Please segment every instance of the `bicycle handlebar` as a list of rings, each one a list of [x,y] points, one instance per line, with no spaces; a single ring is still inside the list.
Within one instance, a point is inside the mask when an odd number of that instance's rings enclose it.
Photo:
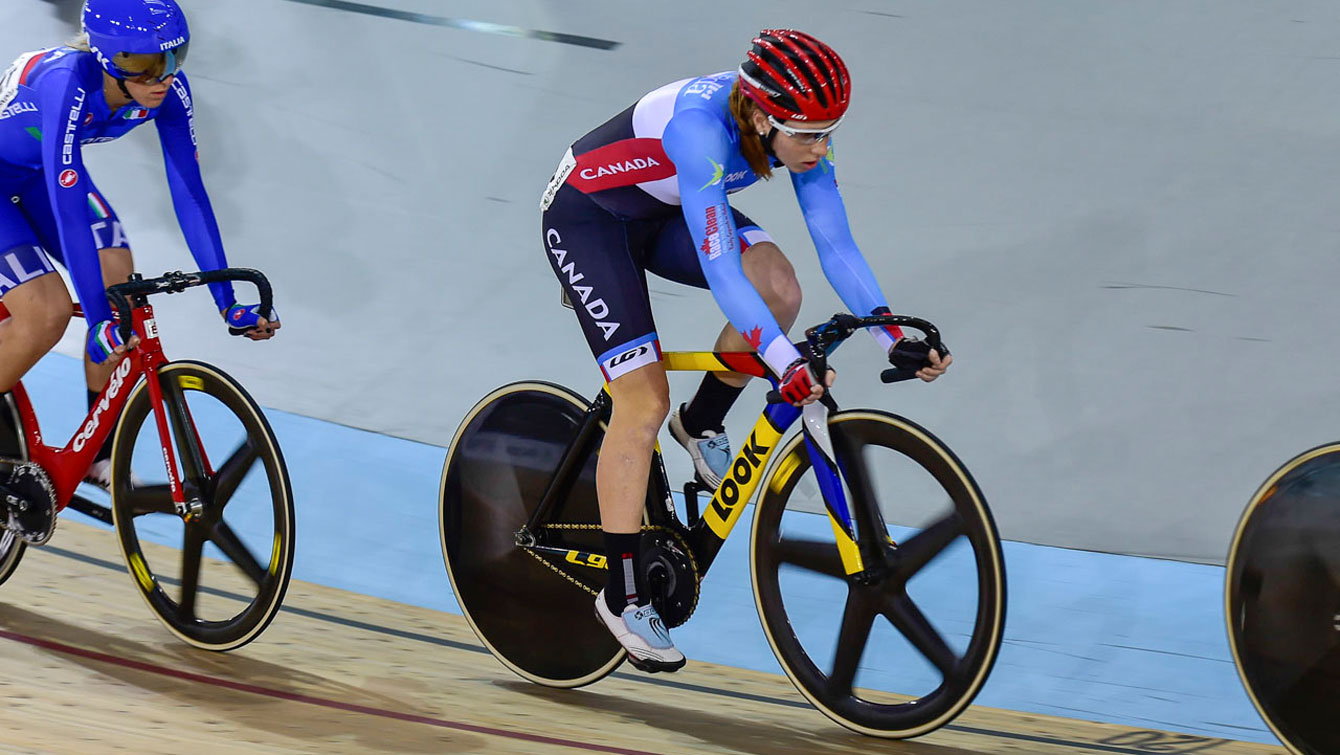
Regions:
[[[180,271],[169,272],[158,278],[144,279],[135,274],[130,281],[111,286],[107,290],[107,296],[120,321],[118,326],[123,342],[128,342],[132,334],[132,307],[135,301],[157,293],[179,293],[190,288],[217,282],[232,281],[250,282],[257,287],[260,297],[260,312],[268,314],[272,311],[272,289],[266,277],[257,270],[245,268],[226,268],[216,270],[187,273]]]
[[[845,313],[837,313],[826,322],[805,330],[806,342],[797,346],[808,360],[817,378],[822,382],[826,375],[828,354],[855,332],[864,328],[893,326],[909,328],[919,331],[925,336],[923,340],[927,347],[944,356],[949,354],[942,341],[938,328],[927,320],[911,316],[890,314],[861,317]],[[915,372],[894,367],[881,372],[881,380],[885,383],[897,382],[915,377]],[[767,393],[767,402],[772,403],[783,403],[783,399],[778,391],[774,390]]]

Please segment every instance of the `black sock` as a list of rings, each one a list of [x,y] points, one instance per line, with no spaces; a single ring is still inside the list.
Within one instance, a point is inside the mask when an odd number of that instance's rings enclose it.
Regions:
[[[641,533],[617,533],[603,532],[607,559],[608,582],[604,592],[607,606],[617,617],[627,605],[644,605],[648,602],[640,567],[640,553]]]
[[[692,399],[681,411],[681,421],[686,431],[692,436],[698,438],[706,429],[724,433],[724,419],[727,413],[743,391],[743,387],[734,387],[720,380],[715,373],[707,372],[698,390]]]
[[[113,437],[114,433],[109,433],[101,448],[95,456],[94,463],[105,460],[110,458],[112,450]],[[88,401],[88,407],[91,411],[98,399],[101,391],[95,391],[91,389],[87,391]]]

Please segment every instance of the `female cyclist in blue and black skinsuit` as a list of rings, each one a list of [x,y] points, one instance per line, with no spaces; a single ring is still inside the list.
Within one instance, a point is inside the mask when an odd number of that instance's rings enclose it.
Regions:
[[[7,391],[63,336],[71,311],[71,299],[50,258],[55,258],[69,270],[87,321],[86,374],[91,403],[127,348],[114,326],[104,287],[127,279],[134,269],[129,244],[118,217],[85,170],[82,145],[113,140],[146,123],[155,121],[162,146],[171,195],[179,222],[193,256],[202,270],[227,267],[219,232],[200,174],[190,86],[179,69],[189,47],[189,32],[183,12],[174,0],[88,0],[83,11],[84,36],[70,45],[23,54],[0,78],[0,295],[11,317],[0,330],[0,391]],[[276,317],[262,318],[256,306],[237,305],[229,283],[210,286],[217,307],[231,327],[255,340],[268,339],[280,325]],[[108,447],[89,472],[90,481],[106,485]]]
[[[543,238],[550,263],[575,309],[589,345],[607,381],[614,407],[597,466],[597,489],[609,567],[609,583],[596,600],[596,613],[643,671],[674,671],[685,663],[649,601],[638,559],[642,512],[651,459],[659,429],[670,412],[669,391],[647,293],[645,272],[711,291],[729,322],[715,344],[718,351],[756,350],[779,378],[781,395],[797,406],[817,401],[833,376],[816,377],[785,333],[800,311],[801,291],[790,263],[765,231],[728,203],[728,196],[786,167],[826,276],[849,309],[858,314],[887,313],[886,300],[852,237],[835,178],[831,137],[847,109],[851,84],[845,65],[831,48],[809,35],[789,30],[765,30],[757,37],[740,70],[674,82],[652,92],[572,145],[542,198]],[[699,480],[714,490],[731,455],[722,420],[749,377],[708,373],[694,398],[669,417],[672,434],[691,454]],[[929,382],[943,373],[952,359],[931,352],[918,377]],[[897,329],[878,329],[872,335],[889,352],[909,347]]]

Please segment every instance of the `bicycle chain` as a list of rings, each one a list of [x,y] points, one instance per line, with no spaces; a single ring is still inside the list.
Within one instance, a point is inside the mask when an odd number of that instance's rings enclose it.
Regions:
[[[681,535],[671,528],[653,525],[644,525],[639,529],[643,532],[664,532],[675,541],[688,558],[693,571],[694,581],[694,593],[693,608],[685,617],[681,625],[689,620],[695,612],[699,601],[702,577],[693,553]],[[566,572],[560,569],[538,553],[521,545],[525,552],[553,571],[593,596],[597,596],[600,592],[592,589]],[[540,529],[588,530],[595,531],[602,529],[598,524],[549,523],[540,525]]]

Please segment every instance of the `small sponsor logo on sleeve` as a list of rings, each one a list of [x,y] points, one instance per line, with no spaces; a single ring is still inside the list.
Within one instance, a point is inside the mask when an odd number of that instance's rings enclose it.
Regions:
[[[709,100],[719,91],[725,86],[724,81],[716,77],[705,77],[695,80],[684,88],[681,94],[683,96],[697,95],[703,99]]]
[[[723,240],[720,218],[727,212],[726,206],[721,204],[707,206],[705,213],[705,229],[703,241],[700,247],[701,253],[709,260],[713,260],[720,256],[725,249],[726,244]]]
[[[173,80],[172,89],[178,96],[185,110],[190,135],[193,147],[198,148],[198,141],[194,124],[194,120],[193,101],[184,81],[180,76]]]
[[[700,189],[701,192],[712,186],[720,184],[724,176],[724,166],[711,158],[707,157],[708,162],[712,165],[714,173],[708,183],[704,184]]]
[[[67,166],[74,165],[74,147],[76,143],[76,137],[80,124],[83,119],[83,109],[87,95],[84,89],[77,88],[67,120],[62,146],[62,164]],[[63,186],[67,187],[74,185],[74,180],[68,185],[64,183],[65,177],[64,172],[61,177]],[[77,173],[72,177],[77,181]],[[67,171],[68,174],[74,171]]]
[[[59,184],[64,188],[72,188],[78,183],[79,175],[74,169],[66,169],[59,175]]]

